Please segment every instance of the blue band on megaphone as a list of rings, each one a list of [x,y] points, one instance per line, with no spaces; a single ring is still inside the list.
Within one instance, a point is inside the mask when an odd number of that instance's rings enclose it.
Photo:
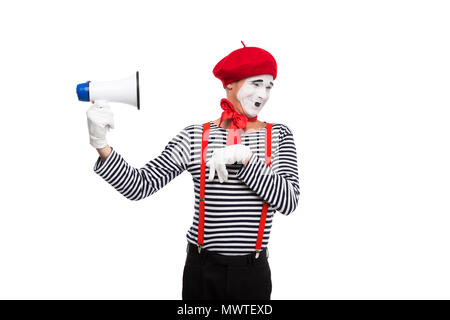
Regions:
[[[90,101],[89,94],[89,82],[91,81],[86,81],[88,82],[78,84],[76,89],[79,101]]]

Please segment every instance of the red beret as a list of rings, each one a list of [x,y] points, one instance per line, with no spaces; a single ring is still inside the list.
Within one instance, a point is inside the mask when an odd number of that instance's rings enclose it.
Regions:
[[[275,80],[277,73],[277,66],[276,61],[272,55],[266,50],[256,47],[246,47],[244,43],[241,41],[244,47],[233,51],[217,63],[213,70],[214,76],[221,80],[225,89],[227,84],[252,76],[266,74],[271,74]]]

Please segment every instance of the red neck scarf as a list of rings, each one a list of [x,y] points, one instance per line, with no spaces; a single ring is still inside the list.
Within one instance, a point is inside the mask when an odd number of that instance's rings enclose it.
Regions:
[[[221,107],[223,110],[219,124],[219,128],[223,120],[232,119],[230,126],[227,138],[227,145],[237,144],[241,144],[241,138],[240,134],[239,129],[246,129],[248,121],[253,122],[257,122],[257,116],[250,118],[244,115],[237,112],[231,102],[223,97],[220,102]]]

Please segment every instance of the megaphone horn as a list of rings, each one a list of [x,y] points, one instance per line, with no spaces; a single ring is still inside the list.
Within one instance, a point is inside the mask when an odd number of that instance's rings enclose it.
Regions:
[[[87,101],[104,100],[123,103],[135,106],[139,111],[140,109],[139,75],[137,70],[136,74],[124,79],[112,81],[87,81],[87,82],[78,84],[76,89],[79,101]]]

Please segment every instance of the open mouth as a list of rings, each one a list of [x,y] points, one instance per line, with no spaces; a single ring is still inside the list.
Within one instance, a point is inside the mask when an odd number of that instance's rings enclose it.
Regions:
[[[259,102],[255,102],[255,106],[258,107],[262,104]]]

